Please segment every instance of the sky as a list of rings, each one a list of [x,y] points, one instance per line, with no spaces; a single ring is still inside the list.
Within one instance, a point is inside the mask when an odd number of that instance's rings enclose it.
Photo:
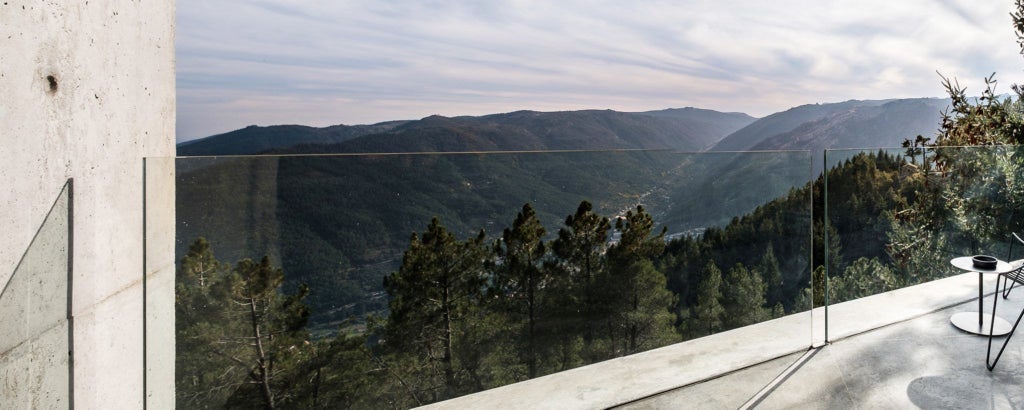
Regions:
[[[525,110],[549,111],[591,109],[634,111],[695,107],[762,117],[797,105],[851,100],[945,96],[939,74],[954,78],[976,96],[983,87],[982,79],[996,72],[999,92],[1010,92],[1010,84],[1024,83],[1024,65],[1010,20],[1012,0],[635,0],[627,1],[537,0],[178,0],[177,5],[177,138],[179,142],[226,132],[250,125],[300,124],[319,127],[338,124],[355,125],[439,115],[479,115]]]

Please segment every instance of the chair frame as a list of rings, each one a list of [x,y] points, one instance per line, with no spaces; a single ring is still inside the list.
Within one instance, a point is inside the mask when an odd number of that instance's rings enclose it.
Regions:
[[[997,275],[996,293],[993,297],[992,317],[995,318],[998,299],[1001,293],[1002,298],[1006,299],[1013,288],[1018,282],[1024,284],[1024,262],[1021,265],[1007,272]],[[991,358],[994,327],[995,320],[990,320],[990,331],[988,337],[988,346],[986,358],[986,366],[989,371],[992,371],[998,362],[1006,347],[1024,316],[1024,309],[1022,309],[1020,314],[1014,323],[1011,329],[994,359]],[[1024,246],[1024,240],[1016,233],[1012,233],[1012,237],[1007,258],[1008,263],[1012,258],[1012,252],[1014,240]],[[1000,280],[1003,284],[1003,290],[999,292]]]
[[[1004,299],[1008,297],[1009,293],[1018,282],[1024,283],[1024,273],[1019,267],[1006,274],[1008,275],[1012,274],[1012,281],[1010,282],[1010,286],[1003,289],[1002,295]],[[1012,238],[1010,242],[1009,250],[1006,262],[1012,262],[1012,252],[1014,240],[1023,244],[1024,244],[1024,240],[1016,233],[1011,233]],[[1022,259],[1022,266],[1024,266],[1024,259]]]

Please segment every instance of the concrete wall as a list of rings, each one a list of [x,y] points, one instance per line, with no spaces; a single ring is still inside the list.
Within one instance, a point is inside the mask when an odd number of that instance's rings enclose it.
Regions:
[[[68,182],[20,261],[13,275],[0,293],[0,353],[0,378],[3,382],[0,391],[3,397],[14,397],[34,408],[67,408],[71,401],[70,375],[71,323],[69,319],[70,256],[72,245],[71,220],[72,184]],[[8,406],[0,399],[0,408]]]
[[[76,1],[0,0],[0,181],[0,287],[7,283],[66,180],[74,177],[73,264],[72,312],[73,320],[73,405],[80,408],[142,408],[144,400],[143,269],[145,257],[148,274],[167,274],[173,267],[173,256],[160,241],[173,240],[173,191],[150,195],[150,206],[163,211],[150,216],[149,226],[164,233],[147,239],[154,250],[146,255],[143,248],[143,157],[174,155],[175,92],[174,73],[174,1]],[[41,392],[4,392],[6,380],[0,380],[1,407],[28,407]],[[174,369],[165,364],[154,370],[154,380],[168,380]],[[168,386],[149,386],[149,393],[165,401]],[[163,351],[149,361],[172,364]],[[172,309],[164,304],[155,309]]]

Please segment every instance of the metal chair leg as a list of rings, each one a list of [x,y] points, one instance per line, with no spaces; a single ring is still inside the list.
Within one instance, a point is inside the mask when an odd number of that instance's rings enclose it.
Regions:
[[[1008,287],[1004,284],[1004,288],[1002,294],[1002,298],[1006,299],[1010,293],[1010,292],[1016,284],[1016,280],[1006,280],[1010,283]],[[1020,271],[1015,271],[1016,275],[1020,275]]]
[[[1021,312],[1010,331],[1006,336],[1006,339],[1003,344],[994,360],[991,359],[992,345],[996,309],[997,305],[998,297],[994,294],[992,312],[993,320],[990,321],[990,329],[986,359],[986,366],[989,371],[993,370],[1004,351],[1007,345],[1024,316],[1024,308]],[[1004,275],[997,275],[997,281],[996,288],[998,292],[1000,279],[1004,280],[1004,289],[1006,286],[1006,282],[1015,282],[1008,277],[1004,277]]]
[[[1012,271],[1015,276],[1015,280],[1011,280],[1008,287],[1004,285],[1004,289],[1002,293],[1003,298],[1006,299],[1018,280],[1022,278],[1021,275],[1023,275],[1020,268],[1019,268]],[[1012,256],[1013,246],[1015,242],[1020,242],[1018,243],[1024,244],[1024,238],[1021,238],[1021,236],[1014,232],[1011,232],[1010,244],[1008,252],[1007,261],[1013,261]],[[997,289],[998,292],[998,286]]]

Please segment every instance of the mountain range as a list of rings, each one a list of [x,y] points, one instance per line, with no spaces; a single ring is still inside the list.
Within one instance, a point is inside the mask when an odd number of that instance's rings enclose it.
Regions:
[[[320,128],[297,125],[254,126],[178,144],[178,156],[414,152],[446,152],[663,149],[685,152],[726,151],[819,150],[831,148],[897,147],[906,138],[934,135],[943,112],[949,104],[947,99],[927,98],[881,100],[853,100],[837,103],[803,105],[760,118],[741,113],[728,113],[696,108],[686,108],[641,112],[621,112],[609,110],[592,110],[547,112],[525,111],[479,116],[446,117],[435,115],[418,120],[392,121],[368,125],[338,125]]]
[[[225,261],[267,255],[289,273],[288,287],[307,282],[314,289],[308,301],[315,311],[312,322],[326,329],[353,315],[386,309],[380,279],[397,268],[410,235],[438,216],[459,238],[472,236],[484,228],[492,240],[525,203],[531,203],[552,237],[580,202],[587,199],[601,215],[613,217],[641,203],[674,237],[725,224],[813,179],[811,163],[822,156],[807,149],[851,147],[897,147],[904,138],[935,133],[945,101],[936,98],[805,105],[757,119],[745,114],[688,108],[632,113],[601,110],[554,112],[521,111],[475,117],[427,117],[420,120],[319,128],[293,125],[250,127],[178,145],[179,156],[199,156],[177,160],[177,254],[182,255],[195,237],[207,237]],[[403,155],[305,156],[255,154],[381,153],[473,152],[467,155]],[[480,153],[489,151],[523,151],[527,153]],[[799,152],[770,152],[794,149]]]

